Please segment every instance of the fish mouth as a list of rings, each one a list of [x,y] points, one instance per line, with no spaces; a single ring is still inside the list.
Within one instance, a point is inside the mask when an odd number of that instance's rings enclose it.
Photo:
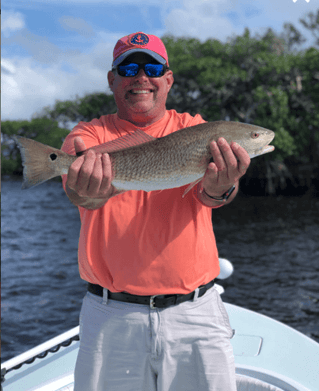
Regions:
[[[252,158],[268,153],[273,152],[275,149],[276,148],[272,145],[267,145],[263,147],[256,150],[250,154],[249,153],[250,158]]]

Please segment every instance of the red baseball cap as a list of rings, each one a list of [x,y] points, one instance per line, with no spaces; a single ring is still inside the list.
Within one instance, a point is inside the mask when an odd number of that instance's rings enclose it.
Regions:
[[[116,67],[118,65],[128,56],[133,53],[139,52],[143,52],[153,57],[157,61],[162,64],[166,64],[168,67],[168,56],[164,45],[161,39],[154,35],[146,34],[142,32],[138,32],[126,36],[118,40],[114,48],[113,55],[113,60],[112,67]]]

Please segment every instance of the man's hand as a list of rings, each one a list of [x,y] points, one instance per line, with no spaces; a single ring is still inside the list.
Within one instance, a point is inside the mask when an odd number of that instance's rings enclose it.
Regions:
[[[245,174],[250,163],[250,158],[246,150],[233,141],[230,146],[224,138],[219,138],[216,143],[214,140],[210,145],[210,148],[214,162],[209,163],[209,164],[204,177],[200,184],[200,194],[203,188],[208,195],[219,198],[234,185],[238,188],[238,180]],[[236,196],[237,191],[235,191],[229,200],[230,201]],[[221,202],[215,201],[216,205]],[[206,202],[208,197],[206,197]]]
[[[75,205],[84,207],[90,209],[96,209],[104,205],[107,200],[113,195],[114,195],[116,190],[112,185],[112,170],[110,158],[107,153],[101,154],[100,153],[96,154],[92,149],[85,154],[79,157],[69,168],[66,186],[67,193],[70,199]],[[76,153],[86,149],[85,144],[80,137],[76,137],[74,141],[75,149]]]

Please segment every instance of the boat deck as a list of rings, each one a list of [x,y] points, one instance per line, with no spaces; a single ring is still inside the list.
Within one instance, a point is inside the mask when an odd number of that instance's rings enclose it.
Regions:
[[[319,344],[295,330],[270,318],[240,307],[231,304],[225,303],[226,308],[229,315],[231,324],[235,332],[232,342],[235,356],[238,390],[246,390],[250,389],[276,391],[317,391],[319,382]],[[55,354],[50,352],[42,359],[36,358],[32,364],[24,364],[17,370],[12,370],[6,374],[3,386],[3,391],[73,391],[73,372],[80,342],[75,341],[66,347],[61,346]],[[20,363],[22,355],[3,363],[3,368],[10,368],[20,358]],[[43,345],[49,344],[53,347],[52,340],[27,352],[29,356],[37,354]],[[78,333],[78,327],[65,334],[69,338]],[[256,388],[249,388],[253,381]]]

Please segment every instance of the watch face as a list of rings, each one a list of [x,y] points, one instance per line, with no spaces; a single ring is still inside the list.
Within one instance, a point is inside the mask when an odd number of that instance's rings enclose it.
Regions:
[[[231,195],[235,189],[235,186],[233,186],[222,196],[225,201],[229,200],[228,199]]]

